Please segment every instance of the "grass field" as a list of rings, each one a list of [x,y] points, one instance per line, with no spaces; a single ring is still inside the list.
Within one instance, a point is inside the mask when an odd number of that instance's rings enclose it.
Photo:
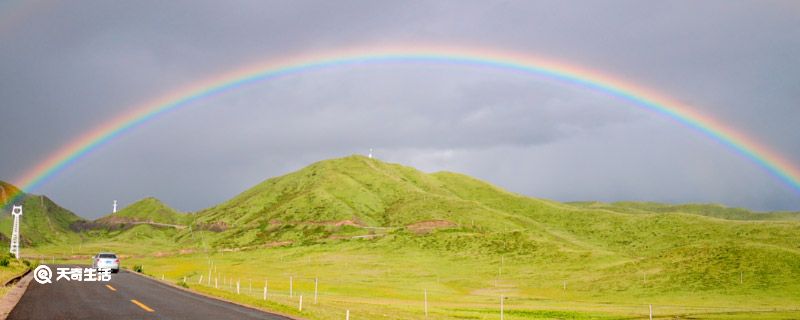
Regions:
[[[663,275],[653,268],[647,279],[637,272],[616,272],[614,265],[621,262],[604,258],[582,264],[577,261],[540,261],[521,256],[477,257],[436,250],[407,246],[401,236],[390,236],[379,240],[345,240],[306,246],[277,247],[235,252],[197,252],[180,254],[176,251],[155,253],[148,248],[116,247],[117,252],[131,256],[123,261],[123,266],[143,265],[144,274],[173,283],[185,280],[191,289],[266,309],[313,319],[341,319],[348,309],[354,319],[418,319],[425,316],[424,298],[427,290],[429,317],[437,319],[499,319],[501,294],[504,298],[504,319],[635,319],[647,316],[652,303],[657,318],[762,319],[790,319],[800,317],[800,301],[796,285],[762,288],[753,274],[744,274],[740,284],[739,274],[730,274],[729,285],[717,289],[697,290],[690,287],[680,290],[664,285]],[[41,255],[53,255],[64,247],[42,247]],[[314,305],[314,279],[318,279],[318,299]],[[268,282],[268,302],[263,301],[264,281]],[[303,312],[298,311],[299,295],[304,299]],[[87,245],[86,256],[100,248]],[[235,294],[237,281],[240,285],[240,294]],[[292,280],[292,297],[289,288],[290,276]],[[73,260],[79,264],[89,260]]]
[[[62,242],[44,241],[22,252],[33,257],[58,257],[62,261],[87,264],[95,253],[109,250],[121,255],[124,267],[143,266],[144,274],[173,283],[185,281],[191,289],[310,319],[342,319],[348,309],[354,319],[419,319],[425,317],[425,296],[429,319],[500,319],[501,296],[505,319],[638,319],[648,316],[651,304],[656,318],[800,319],[800,224],[797,213],[759,213],[713,205],[669,205],[650,203],[561,203],[518,195],[463,175],[445,172],[428,174],[406,167],[357,156],[319,162],[301,170],[266,181],[221,204],[190,214],[178,214],[154,199],[146,199],[124,212],[124,217],[141,221],[167,221],[181,226],[139,224],[110,228],[90,228],[66,236]],[[263,287],[269,281],[269,300],[263,302]],[[318,282],[317,304],[313,302],[315,278]],[[304,296],[304,311],[299,311],[299,296]]]

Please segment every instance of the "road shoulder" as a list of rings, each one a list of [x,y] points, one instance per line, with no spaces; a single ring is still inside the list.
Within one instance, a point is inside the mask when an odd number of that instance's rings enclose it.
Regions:
[[[25,293],[33,277],[33,273],[30,272],[13,285],[13,287],[0,301],[0,320],[4,320],[6,319]]]

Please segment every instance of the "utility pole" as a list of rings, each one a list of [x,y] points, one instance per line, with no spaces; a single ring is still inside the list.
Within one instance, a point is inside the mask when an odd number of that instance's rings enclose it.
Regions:
[[[116,213],[117,211],[117,200],[114,200],[113,203],[113,213]]]
[[[19,226],[19,219],[22,214],[22,206],[13,205],[12,214],[14,216],[14,220],[13,225],[12,234],[10,242],[10,251],[15,257],[15,258],[19,259],[19,236],[20,238],[19,231],[20,233]]]

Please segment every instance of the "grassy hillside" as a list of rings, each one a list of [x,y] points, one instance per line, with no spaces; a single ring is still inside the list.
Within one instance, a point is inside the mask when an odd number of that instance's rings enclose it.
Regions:
[[[23,247],[47,244],[55,244],[74,241],[79,238],[70,228],[71,223],[83,220],[70,211],[61,207],[45,196],[24,194],[16,201],[23,206],[23,214],[20,219],[21,237],[21,243]],[[11,206],[6,206],[0,214],[0,240],[7,246],[12,231],[13,219],[11,212]],[[5,191],[19,189],[9,184],[4,183],[0,185]]]
[[[775,288],[800,294],[800,284],[793,280],[800,276],[800,223],[786,221],[766,222],[728,221],[706,217],[728,213],[728,218],[748,219],[746,212],[711,206],[676,206],[629,203],[606,205],[565,204],[518,195],[464,175],[446,172],[426,174],[411,168],[358,156],[317,162],[295,173],[267,180],[225,203],[198,213],[196,225],[222,225],[221,231],[205,234],[214,248],[243,249],[277,245],[318,245],[372,237],[388,250],[415,248],[443,255],[482,257],[493,260],[505,255],[526,262],[534,279],[548,273],[557,278],[571,278],[598,293],[627,292],[654,294],[667,290],[674,293],[717,292],[725,290],[741,293],[774,294]],[[648,288],[635,288],[633,283],[619,282],[633,274],[648,278]],[[752,274],[747,286],[734,281],[742,273]]]
[[[181,225],[187,224],[190,220],[190,216],[176,211],[154,197],[149,197],[138,201],[128,206],[117,212],[107,216],[97,219],[96,222],[103,223],[147,222]]]
[[[318,162],[296,172],[268,180],[219,205],[188,216],[188,228],[178,229],[139,225],[128,230],[91,231],[91,241],[82,245],[90,253],[105,247],[127,256],[122,265],[144,264],[147,273],[176,281],[186,276],[194,289],[287,312],[295,310],[297,296],[289,297],[288,277],[295,279],[298,291],[310,295],[310,279],[324,277],[324,303],[308,307],[299,315],[314,319],[340,319],[347,308],[367,318],[421,319],[420,296],[425,289],[431,296],[434,319],[495,319],[499,295],[507,298],[508,319],[597,318],[627,319],[644,317],[647,304],[656,304],[661,315],[672,318],[796,318],[800,297],[800,224],[788,213],[758,213],[705,205],[676,206],[647,203],[561,203],[518,195],[465,175],[447,172],[427,174],[408,167],[356,156]],[[263,304],[258,293],[232,294],[231,280],[269,282],[275,301]],[[39,248],[43,253],[58,254],[65,251],[64,245]],[[208,282],[208,271],[222,286]],[[205,275],[204,285],[196,284]]]

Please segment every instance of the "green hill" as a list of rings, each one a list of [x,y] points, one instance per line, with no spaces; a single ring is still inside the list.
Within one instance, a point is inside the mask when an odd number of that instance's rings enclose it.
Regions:
[[[101,218],[94,221],[103,224],[109,224],[132,223],[141,222],[180,225],[184,225],[188,223],[190,219],[189,215],[178,212],[152,196],[138,201],[124,208],[117,212]]]
[[[738,270],[746,266],[755,270],[780,269],[781,280],[800,275],[800,224],[792,222],[750,222],[713,219],[702,215],[704,207],[632,204],[595,207],[565,204],[518,195],[464,175],[446,172],[427,174],[408,167],[359,156],[352,156],[315,163],[296,172],[268,180],[219,205],[199,212],[194,222],[200,230],[204,226],[219,226],[212,245],[223,247],[243,247],[285,242],[310,243],[361,236],[385,237],[394,246],[413,246],[462,254],[499,255],[510,254],[524,256],[533,261],[594,265],[593,270],[622,275],[632,270],[660,270],[665,278],[686,277],[710,285],[710,279],[689,275],[685,264],[705,268],[709,259],[720,258],[714,262],[723,270]],[[610,210],[619,207],[627,210]]]
[[[28,246],[50,244],[55,244],[74,241],[79,237],[69,228],[73,223],[84,220],[72,212],[61,207],[45,196],[28,194],[22,194],[16,201],[23,206],[23,214],[20,219],[21,241],[22,246]],[[7,246],[13,227],[13,218],[11,214],[11,205],[3,208],[0,217],[0,236],[3,244]],[[0,197],[4,190],[7,195],[11,189],[16,193],[20,190],[11,184],[0,181]]]

